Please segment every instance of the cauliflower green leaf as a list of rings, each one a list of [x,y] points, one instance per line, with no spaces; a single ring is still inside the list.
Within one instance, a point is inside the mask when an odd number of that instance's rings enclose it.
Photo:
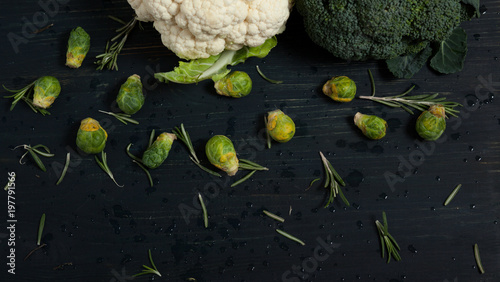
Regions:
[[[262,45],[254,47],[244,47],[239,50],[225,50],[220,54],[211,56],[207,58],[197,59],[186,62],[180,61],[178,67],[175,67],[173,71],[154,74],[155,78],[162,82],[171,82],[183,84],[190,84],[199,82],[210,78],[216,81],[230,73],[230,69],[226,68],[229,65],[233,66],[245,62],[247,58],[254,57],[262,58],[267,56],[271,49],[277,45],[277,40],[275,36],[266,40]]]

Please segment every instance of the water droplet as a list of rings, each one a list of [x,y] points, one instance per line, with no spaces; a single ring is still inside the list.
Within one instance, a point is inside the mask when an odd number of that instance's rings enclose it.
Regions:
[[[483,159],[479,156],[477,156],[475,157],[476,161],[480,161]]]
[[[480,14],[486,14],[487,9],[485,5],[481,5],[479,9]]]
[[[435,180],[436,178],[436,181],[440,181],[441,180],[440,176],[436,176]]]
[[[476,205],[475,204],[471,204],[470,207],[471,209],[475,209]]]
[[[469,146],[469,151],[472,151],[470,152],[474,151],[474,147],[473,146]]]
[[[479,41],[480,39],[480,34],[474,34],[473,36],[475,40]]]
[[[450,137],[454,140],[459,140],[461,136],[461,134],[459,133],[453,133],[455,134],[451,134]]]
[[[388,198],[388,195],[385,193],[383,193],[378,196],[383,199],[384,199],[384,200]]]
[[[409,251],[413,253],[417,253],[417,249],[412,245],[409,245],[408,248]]]
[[[358,229],[361,229],[359,230],[363,229],[363,224],[361,220],[358,220],[357,223]]]

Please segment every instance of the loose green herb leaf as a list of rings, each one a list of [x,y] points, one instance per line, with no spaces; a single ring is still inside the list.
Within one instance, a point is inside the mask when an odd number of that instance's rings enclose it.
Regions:
[[[268,128],[267,130],[268,119],[267,121],[267,116],[264,116],[265,127],[266,131],[266,140],[268,149],[272,148],[271,147],[271,144],[272,142],[270,134]]]
[[[409,90],[401,94],[393,96],[382,97],[368,96],[360,96],[359,99],[365,99],[380,103],[387,106],[395,108],[401,108],[408,112],[408,113],[413,114],[413,112],[410,107],[423,112],[433,105],[442,105],[445,109],[447,114],[456,117],[460,111],[453,109],[458,106],[462,107],[461,103],[453,102],[449,102],[443,97],[438,97],[439,94],[427,94],[419,95],[407,96],[414,88],[416,86],[412,86]]]
[[[56,185],[59,185],[61,183],[65,176],[69,166],[70,162],[70,153],[68,152],[66,156],[66,159],[64,167],[60,176],[60,177],[56,183]]]
[[[263,213],[269,217],[273,219],[283,223],[286,220],[281,217],[266,210],[263,210]]]
[[[256,163],[246,159],[239,159],[239,168],[249,170],[268,170],[268,168],[266,167],[264,167]]]
[[[314,183],[322,179],[320,178],[315,178],[317,179],[313,179],[310,183],[306,190],[306,191],[310,189]]]
[[[133,124],[139,124],[139,122],[133,119],[132,119],[130,114],[120,113],[107,112],[105,111],[99,110],[99,112],[110,115],[114,117],[118,120],[126,125],[129,124],[126,122],[129,122]]]
[[[29,153],[37,165],[42,171],[46,172],[46,170],[45,166],[41,160],[38,156],[39,155],[46,157],[53,157],[54,155],[55,154],[51,154],[49,149],[46,146],[39,144],[34,146],[26,145],[21,145],[17,146],[12,150],[14,150],[20,147],[24,148],[27,151],[21,157],[19,161],[20,164],[24,164],[22,161],[25,156]],[[41,148],[45,150],[45,152],[37,149]]]
[[[432,49],[429,45],[425,48],[417,53],[401,56],[386,60],[386,63],[389,70],[395,77],[400,78],[404,78],[409,79],[415,74],[419,72],[422,67],[426,64],[429,58],[432,54]]]
[[[197,59],[186,62],[180,61],[178,67],[175,67],[173,71],[162,73],[155,73],[155,78],[162,82],[171,82],[185,84],[197,83],[203,80],[212,78],[215,81],[227,75],[230,71],[227,67],[229,65],[234,66],[245,61],[247,59],[254,56],[260,58],[267,56],[271,49],[277,45],[277,40],[275,36],[266,40],[262,45],[254,47],[244,47],[239,50],[225,50],[220,54],[201,59]]]
[[[440,47],[438,51],[430,61],[430,66],[435,70],[441,73],[446,74],[454,73],[462,70],[464,65],[465,59],[467,52],[467,35],[464,29],[460,27],[456,27],[448,38],[444,40],[440,43]]]
[[[370,80],[372,91],[371,97],[375,96],[376,90],[375,83],[372,73],[370,69],[368,69],[368,72]]]
[[[38,232],[37,237],[37,245],[40,246],[40,244],[44,227],[45,223],[45,213],[43,213],[40,220]]]
[[[132,146],[131,142],[126,148],[126,152],[127,154],[132,160],[135,163],[145,172],[148,178],[150,184],[150,188],[154,186],[153,180],[148,169],[143,165],[142,160],[134,155],[130,152],[130,147]]]
[[[250,178],[256,171],[257,170],[254,170],[252,171],[237,181],[236,181],[229,187],[234,187],[242,183]]]
[[[270,79],[261,71],[258,65],[256,65],[256,69],[260,76],[265,80],[271,83],[275,84],[279,84],[283,83],[283,81]]]
[[[327,202],[324,207],[325,208],[329,206],[333,202],[337,195],[339,195],[344,203],[348,206],[350,206],[350,204],[344,195],[339,185],[345,186],[345,183],[340,176],[335,170],[329,161],[325,157],[322,152],[319,152],[325,171],[325,180],[324,187],[329,189],[329,197]]]
[[[283,236],[298,243],[302,245],[305,245],[305,243],[301,240],[283,231],[279,229],[276,229],[276,233],[277,232]]]
[[[148,147],[146,148],[150,148],[154,142],[155,136],[155,130],[153,129],[150,134],[149,140],[148,143]]]
[[[98,65],[97,70],[103,70],[105,67],[109,70],[118,70],[117,60],[118,56],[123,48],[130,33],[134,28],[138,21],[137,17],[135,17],[116,31],[118,34],[109,41],[107,42],[105,50],[103,54],[96,56],[97,61],[94,63]],[[117,19],[117,18],[110,16],[111,19],[116,20],[121,23],[123,23],[123,21]],[[118,42],[114,42],[119,39],[121,36],[121,40]],[[110,45],[111,41],[113,43]]]
[[[392,256],[397,261],[402,260],[398,252],[400,248],[396,240],[392,237],[388,231],[388,225],[386,215],[383,211],[383,224],[376,220],[375,222],[379,235],[381,246],[382,257],[385,258],[385,252],[387,249],[387,263],[389,263]]]
[[[198,167],[207,172],[218,177],[222,176],[218,173],[209,169],[202,165],[196,154],[195,150],[188,133],[185,129],[182,123],[179,127],[175,127],[173,131],[176,136],[180,140],[186,145],[188,149],[190,154],[190,158]]]
[[[453,190],[447,198],[444,203],[444,206],[447,206],[455,196],[458,192],[462,185],[463,184],[458,184]]]
[[[145,265],[143,265],[143,269],[144,268],[140,273],[133,275],[135,277],[143,275],[152,274],[156,275],[160,277],[162,276],[156,267],[152,258],[151,252],[149,249],[148,252],[149,260],[152,266],[152,268]]]
[[[474,254],[477,266],[480,273],[483,274],[485,273],[481,260],[479,252],[479,248],[477,244],[474,244]]]
[[[207,210],[202,197],[200,193],[198,193],[198,198],[200,202],[200,203],[203,213],[204,225],[206,229],[208,226],[208,215]]]
[[[101,153],[102,162],[101,159],[100,161],[97,155],[94,156],[96,161],[101,169],[109,176],[118,187],[123,187],[123,185],[119,185],[116,181],[113,174],[110,169],[107,163],[107,156],[105,152],[103,150]]]

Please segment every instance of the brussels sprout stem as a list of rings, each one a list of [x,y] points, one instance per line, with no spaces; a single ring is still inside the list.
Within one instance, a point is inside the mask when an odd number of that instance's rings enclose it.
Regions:
[[[148,178],[150,184],[150,188],[154,186],[152,178],[148,169],[143,165],[142,160],[137,157],[130,152],[130,148],[132,145],[132,143],[130,143],[126,148],[126,152],[127,154],[132,160],[135,163],[145,172]],[[153,131],[153,136],[154,134],[154,129]],[[148,148],[150,146],[149,144]]]
[[[135,277],[143,275],[152,274],[156,275],[160,277],[162,276],[161,274],[156,267],[152,258],[151,252],[149,248],[148,253],[149,260],[152,266],[152,268],[145,265],[143,265],[143,269],[144,268],[140,273],[133,275]]]
[[[116,181],[113,174],[110,169],[107,163],[107,156],[105,152],[103,150],[101,153],[102,162],[101,159],[100,161],[97,155],[96,154],[95,159],[99,166],[113,181],[118,187],[123,187],[123,185],[119,185]]]
[[[55,155],[50,153],[50,151],[48,147],[41,144],[39,144],[34,146],[26,145],[22,145],[16,146],[13,150],[18,149],[16,148],[22,147],[26,150],[27,150],[21,157],[19,161],[20,165],[24,164],[22,161],[27,154],[29,153],[37,165],[42,171],[46,172],[46,167],[38,156],[39,155],[46,157],[52,157]],[[38,149],[38,148],[42,148],[45,152]]]
[[[99,112],[113,116],[118,120],[126,125],[127,125],[127,122],[129,122],[133,124],[139,124],[139,122],[131,118],[131,115],[123,113],[116,113],[99,110]]]
[[[188,133],[185,129],[183,124],[181,122],[180,129],[179,127],[175,127],[173,131],[177,138],[183,142],[189,150],[190,156],[191,161],[196,164],[199,168],[215,176],[220,177],[222,176],[218,173],[209,169],[202,165],[196,154],[195,150]]]
[[[398,252],[400,248],[398,244],[388,231],[388,225],[386,215],[383,211],[383,224],[376,220],[375,223],[378,231],[381,244],[381,250],[383,259],[385,256],[385,252],[387,249],[387,263],[389,263],[392,256],[397,261],[402,260]]]
[[[329,206],[333,202],[337,195],[339,195],[343,202],[348,206],[350,206],[350,204],[344,195],[339,185],[341,186],[345,186],[345,182],[343,180],[333,167],[330,162],[326,159],[322,152],[319,152],[325,171],[325,179],[324,188],[329,188],[330,190],[329,197],[327,202],[324,207],[325,208]]]

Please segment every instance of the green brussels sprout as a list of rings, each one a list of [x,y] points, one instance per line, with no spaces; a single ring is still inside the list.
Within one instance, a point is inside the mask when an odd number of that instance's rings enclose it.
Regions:
[[[79,149],[88,154],[96,154],[102,152],[105,146],[108,135],[106,131],[102,128],[98,121],[89,117],[81,121],[81,124],[77,134],[76,143]]]
[[[387,122],[383,119],[374,115],[367,115],[357,112],[354,118],[354,122],[357,127],[362,131],[365,136],[371,139],[380,139],[385,136],[387,127]]]
[[[175,134],[165,132],[160,134],[157,138],[151,145],[144,153],[142,159],[143,164],[152,169],[159,167],[167,158],[173,142],[177,138]]]
[[[79,68],[81,65],[90,47],[90,37],[88,33],[81,27],[77,27],[71,31],[70,36],[68,42],[66,57],[66,66],[73,68]]]
[[[59,81],[55,77],[51,76],[42,76],[35,81],[34,86],[33,101],[33,105],[39,108],[45,109],[51,106],[55,100],[59,96],[61,88]]]
[[[432,105],[428,110],[423,112],[418,118],[416,122],[416,131],[423,139],[431,141],[436,140],[442,135],[446,128],[446,123],[445,119],[446,117],[445,112],[445,108],[441,105]]]
[[[240,98],[246,96],[251,92],[252,86],[252,80],[246,72],[239,71],[235,71],[230,73],[222,78],[215,81],[214,86],[216,90],[219,95],[227,96],[235,98]]]
[[[356,86],[355,82],[346,76],[337,76],[333,77],[325,83],[322,89],[323,93],[332,99],[338,102],[350,102],[355,97],[356,93]]]
[[[271,138],[278,142],[282,143],[287,142],[294,136],[295,132],[295,124],[291,118],[287,115],[282,112],[282,111],[278,109],[268,113],[267,120],[267,125],[266,123],[267,130]]]
[[[239,161],[236,154],[233,144],[230,139],[225,136],[221,135],[216,135],[209,139],[206,145],[205,149],[207,157],[211,164],[224,171],[230,176],[235,175],[238,170],[239,165]]]
[[[118,94],[116,101],[119,107],[124,113],[129,114],[133,114],[140,110],[144,104],[145,98],[143,94],[142,88],[142,84],[139,75],[135,74],[131,75],[121,87]]]

